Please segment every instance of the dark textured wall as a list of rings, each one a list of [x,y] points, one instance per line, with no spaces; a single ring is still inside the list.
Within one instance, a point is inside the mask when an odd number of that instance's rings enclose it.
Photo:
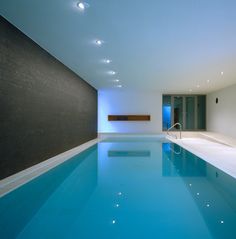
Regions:
[[[97,91],[57,60],[8,22],[4,18],[0,17],[0,178],[3,178],[72,148],[92,139],[97,137]]]

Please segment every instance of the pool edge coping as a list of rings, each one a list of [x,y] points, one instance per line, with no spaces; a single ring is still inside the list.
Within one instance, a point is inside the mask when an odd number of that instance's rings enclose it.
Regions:
[[[73,148],[62,153],[52,157],[37,164],[23,170],[17,173],[5,178],[1,180],[0,181],[0,198],[14,190],[30,181],[48,171],[62,163],[66,161],[72,157],[82,152],[92,146],[101,141],[100,137],[95,139],[91,140]]]

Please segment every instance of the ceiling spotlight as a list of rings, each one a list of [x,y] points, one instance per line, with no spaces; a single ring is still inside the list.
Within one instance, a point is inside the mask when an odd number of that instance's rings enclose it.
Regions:
[[[97,40],[94,42],[98,45],[101,45],[102,43],[102,41],[101,40]]]
[[[222,75],[225,73],[222,71],[221,74]]]
[[[105,58],[101,60],[102,63],[109,64],[113,61],[107,58]],[[102,42],[101,41],[101,43],[102,43]],[[97,44],[97,43],[96,42],[96,44]]]
[[[119,82],[119,79],[115,79],[114,82]]]
[[[85,8],[85,6],[83,2],[78,2],[77,5],[78,8],[82,10],[86,9]]]
[[[115,75],[117,73],[114,71],[110,71],[110,72],[111,75]]]
[[[83,11],[90,6],[89,5],[88,3],[79,1],[77,4],[77,8],[81,11]]]

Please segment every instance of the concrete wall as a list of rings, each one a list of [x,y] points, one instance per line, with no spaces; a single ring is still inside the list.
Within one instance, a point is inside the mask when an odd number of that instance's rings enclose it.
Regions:
[[[0,178],[3,178],[40,162],[92,139],[97,137],[97,91],[40,47],[8,22],[0,16],[0,116]]]
[[[225,88],[207,95],[207,130],[219,133],[224,134],[231,137],[236,138],[236,123],[235,125],[236,117],[236,83],[235,85]],[[216,104],[216,98],[218,98],[218,104]]]
[[[154,91],[136,91],[121,89],[116,89],[112,90],[104,90],[98,92],[98,132],[101,133],[160,133],[162,130],[162,94],[158,92]],[[146,114],[151,115],[151,121],[139,121],[141,122],[133,121],[126,122],[124,121],[108,121],[106,117],[110,114]]]

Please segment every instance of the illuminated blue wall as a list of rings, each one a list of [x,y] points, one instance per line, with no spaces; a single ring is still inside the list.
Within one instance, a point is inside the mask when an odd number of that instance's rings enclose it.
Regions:
[[[162,130],[162,96],[159,92],[153,91],[141,91],[118,89],[111,90],[103,90],[98,92],[98,132],[101,133],[160,133]],[[151,115],[151,121],[145,121],[141,122],[133,121],[129,122],[121,121],[108,121],[106,117],[110,114],[146,114]]]

